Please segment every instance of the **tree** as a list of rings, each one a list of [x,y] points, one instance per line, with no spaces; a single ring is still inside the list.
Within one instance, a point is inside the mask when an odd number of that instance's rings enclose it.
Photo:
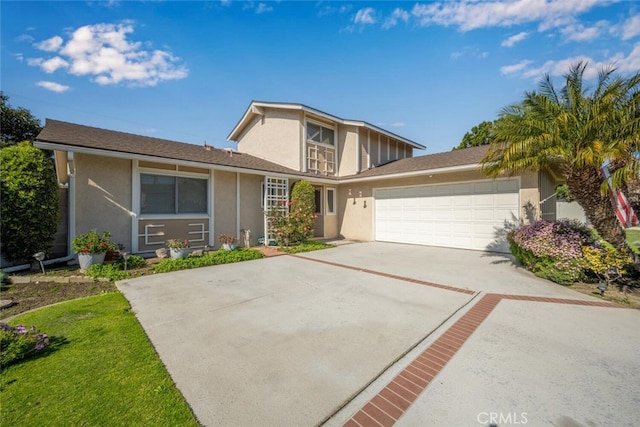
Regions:
[[[462,140],[458,146],[454,147],[454,150],[467,148],[479,146],[484,145],[488,145],[493,138],[492,132],[495,124],[495,122],[483,121],[479,125],[475,126],[468,132],[463,136]]]
[[[589,94],[583,85],[584,75],[587,64],[579,61],[564,77],[565,86],[558,92],[547,74],[539,84],[539,91],[527,92],[522,102],[504,108],[494,130],[496,137],[482,162],[484,171],[492,176],[546,168],[553,168],[562,174],[572,195],[585,211],[587,217],[603,239],[618,248],[626,247],[625,232],[617,220],[601,171],[603,165],[614,164],[618,166],[612,176],[614,185],[619,185],[638,177],[638,162],[637,155],[640,144],[640,128],[638,112],[640,105],[640,72],[628,78],[614,76],[615,68],[604,68],[599,72],[596,86]]]
[[[21,107],[13,108],[9,105],[9,97],[0,92],[0,148],[16,144],[22,141],[33,141],[42,128],[38,119],[34,117],[30,111]]]
[[[58,212],[58,200],[57,183],[53,164],[44,151],[34,147],[26,141],[19,144],[0,149],[0,245],[3,256],[10,260],[30,259],[34,253],[50,249],[57,230]]]

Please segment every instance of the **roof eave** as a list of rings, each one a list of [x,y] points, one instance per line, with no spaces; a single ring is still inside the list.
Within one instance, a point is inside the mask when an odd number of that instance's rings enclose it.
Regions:
[[[441,174],[446,173],[471,171],[480,170],[481,164],[469,164],[467,165],[463,165],[439,168],[419,170],[418,171],[404,172],[371,176],[367,177],[360,177],[356,176],[350,177],[345,177],[340,180],[340,183],[351,183],[371,181],[404,178],[408,178],[417,176]]]

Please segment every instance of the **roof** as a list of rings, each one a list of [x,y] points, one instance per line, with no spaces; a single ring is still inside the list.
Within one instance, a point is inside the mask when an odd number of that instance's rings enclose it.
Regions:
[[[45,127],[36,138],[37,142],[51,143],[62,146],[54,149],[73,151],[73,148],[114,152],[133,156],[137,155],[168,160],[194,162],[211,165],[218,165],[252,170],[295,175],[309,175],[248,154],[213,148],[208,149],[203,146],[109,130],[49,119],[46,119]]]
[[[489,146],[481,146],[433,154],[402,159],[389,162],[379,166],[373,167],[356,175],[345,177],[342,179],[369,178],[403,174],[424,173],[445,169],[477,168],[487,151]]]
[[[312,173],[302,172],[244,153],[215,148],[115,131],[49,119],[46,119],[45,126],[36,139],[36,144],[43,148],[62,151],[83,152],[130,158],[136,157],[158,161],[163,159],[169,162],[185,162],[198,164],[202,166],[213,165],[239,170],[307,177],[316,180],[326,180],[338,182],[365,179],[382,179],[402,175],[416,175],[447,171],[477,169],[489,146],[476,147],[408,158],[392,161],[349,176],[340,177],[319,175]]]
[[[341,124],[367,128],[401,141],[418,149],[425,149],[425,146],[416,142],[364,121],[358,120],[344,119],[307,106],[303,104],[295,103],[277,102],[257,101],[252,101],[242,117],[231,131],[226,139],[236,142],[242,130],[250,121],[256,115],[263,115],[262,108],[286,109],[291,110],[300,110],[318,116],[323,117],[331,121]]]

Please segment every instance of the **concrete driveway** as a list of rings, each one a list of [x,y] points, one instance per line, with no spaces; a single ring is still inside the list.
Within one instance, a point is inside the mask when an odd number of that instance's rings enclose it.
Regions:
[[[202,424],[209,426],[406,425],[553,425],[558,426],[637,425],[640,390],[640,312],[614,306],[540,279],[514,266],[507,256],[470,251],[380,243],[358,243],[296,256],[285,256],[139,278],[118,283],[173,378]]]

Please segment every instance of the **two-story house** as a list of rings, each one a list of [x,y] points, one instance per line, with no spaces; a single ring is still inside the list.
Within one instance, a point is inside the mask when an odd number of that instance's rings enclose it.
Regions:
[[[374,240],[486,250],[506,250],[502,237],[506,225],[541,216],[555,217],[554,203],[540,203],[554,192],[555,179],[547,171],[489,180],[479,169],[479,163],[486,151],[484,147],[413,157],[414,151],[425,146],[363,121],[343,119],[300,104],[253,101],[227,137],[237,143],[237,150],[219,149],[101,129],[47,119],[45,126],[34,145],[54,151],[59,182],[68,186],[70,237],[93,228],[111,231],[114,240],[136,253],[152,253],[171,238],[188,238],[194,246],[217,245],[216,236],[222,233],[241,235],[241,230],[252,230],[252,245],[266,233],[265,209],[290,195],[291,186],[298,180],[308,180],[316,189],[316,237],[370,241]]]

